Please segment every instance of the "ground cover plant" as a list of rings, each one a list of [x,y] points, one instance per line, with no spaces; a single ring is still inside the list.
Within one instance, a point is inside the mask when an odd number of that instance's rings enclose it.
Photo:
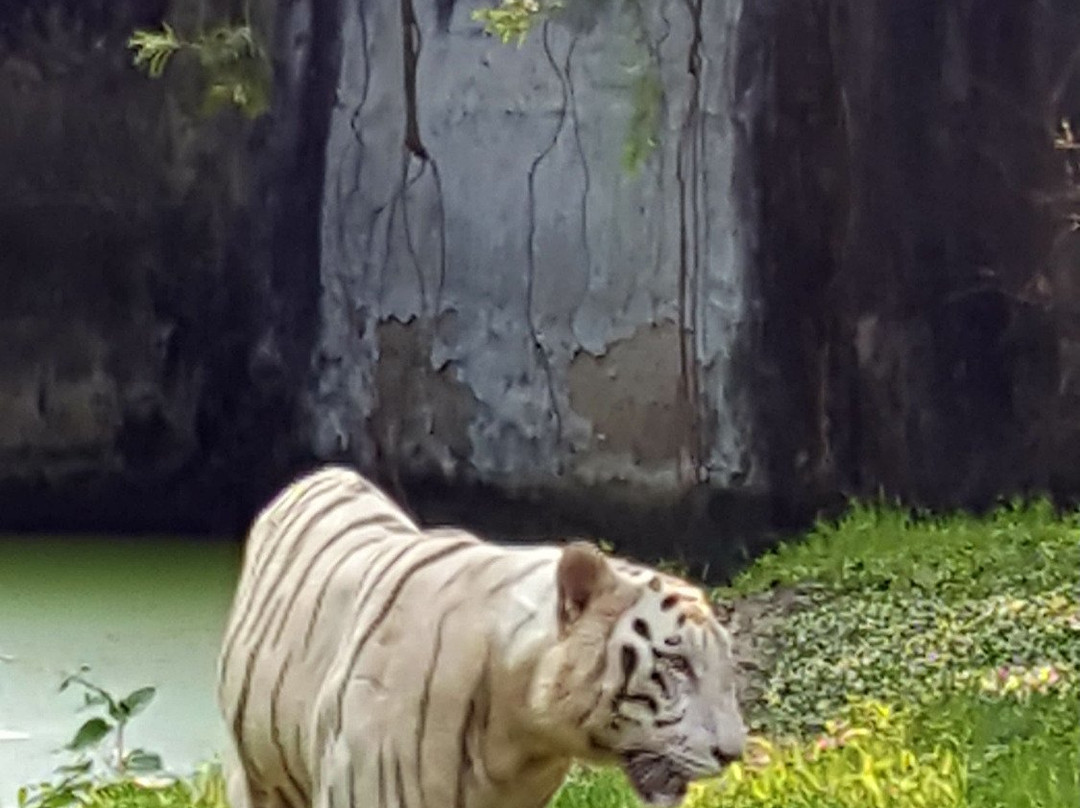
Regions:
[[[835,722],[850,706],[878,702],[888,705],[900,733],[875,730],[857,740],[889,738],[861,758],[868,772],[893,771],[881,784],[903,782],[894,772],[901,758],[921,769],[949,769],[955,799],[929,795],[910,785],[861,804],[1054,807],[1080,805],[1080,520],[1075,513],[1057,514],[1047,501],[1007,505],[982,518],[969,515],[931,516],[883,506],[854,506],[835,524],[819,524],[805,541],[789,544],[758,560],[719,595],[730,604],[763,591],[786,587],[799,593],[792,612],[766,626],[764,672],[749,716],[757,733],[831,754],[836,749]],[[775,804],[816,806],[847,805],[846,797],[810,795],[811,791]],[[774,765],[764,770],[769,778],[780,772]]]
[[[688,808],[840,808],[868,806],[967,808],[1074,808],[1080,804],[1080,522],[1075,513],[1059,514],[1046,502],[1013,503],[985,516],[930,516],[879,505],[853,505],[838,522],[818,524],[809,535],[759,559],[716,595],[721,612],[730,614],[745,675],[743,692],[753,736],[744,760],[716,780],[695,785],[687,799]],[[83,805],[173,808],[220,808],[225,803],[219,775],[209,768],[198,777],[161,788],[143,787],[129,777],[96,787],[79,799]],[[636,808],[638,802],[618,771],[578,768],[554,800],[552,808]]]

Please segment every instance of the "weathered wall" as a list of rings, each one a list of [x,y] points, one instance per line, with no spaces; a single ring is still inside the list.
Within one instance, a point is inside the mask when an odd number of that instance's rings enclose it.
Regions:
[[[5,528],[202,529],[233,519],[231,500],[279,483],[276,457],[291,450],[295,398],[304,381],[283,371],[290,356],[309,353],[315,296],[295,292],[295,267],[315,264],[315,232],[289,226],[320,192],[324,129],[301,118],[310,105],[326,109],[316,70],[277,76],[278,97],[289,104],[255,127],[233,114],[202,118],[198,74],[180,56],[163,81],[151,81],[132,68],[125,41],[133,28],[169,19],[185,31],[195,24],[201,4],[186,1],[74,3],[11,3],[0,10],[0,233],[0,520]],[[264,29],[292,37],[290,14],[255,5]],[[240,3],[222,2],[204,8],[210,15],[236,13]],[[306,59],[303,49],[290,48],[294,65]]]
[[[769,436],[764,456],[774,488],[788,492],[886,494],[935,506],[981,505],[1004,493],[1051,490],[1071,497],[1080,492],[1077,468],[1076,378],[1077,240],[1069,232],[1065,159],[1052,145],[1060,117],[1075,117],[1080,100],[1076,59],[1080,15],[1070,3],[860,2],[808,0],[775,9],[767,3],[756,7],[757,62],[750,70],[767,76],[768,97],[752,150],[761,198],[762,252],[753,278],[764,312],[757,339],[759,433]]]
[[[547,24],[517,50],[484,35],[469,15],[479,2],[433,3],[382,0],[346,5],[338,101],[331,119],[322,225],[322,326],[311,411],[316,451],[323,456],[345,456],[369,467],[382,457],[390,475],[471,480],[513,490],[637,484],[653,495],[669,495],[701,481],[720,487],[757,482],[749,415],[738,371],[747,305],[744,284],[754,227],[738,188],[736,157],[745,139],[732,86],[741,3],[640,2],[624,0],[593,4],[596,18]],[[635,176],[619,163],[634,104],[634,80],[643,73],[654,75],[665,91],[657,150]],[[415,27],[403,38],[403,13]]]
[[[1033,4],[827,0],[694,2],[599,0],[537,33],[519,50],[486,38],[469,16],[480,0],[296,0],[255,4],[275,60],[275,108],[259,123],[195,117],[189,71],[153,83],[131,69],[123,44],[130,27],[197,10],[196,2],[20,2],[0,10],[0,143],[0,527],[235,528],[287,476],[318,459],[347,459],[403,492],[426,517],[490,523],[503,534],[581,530],[727,564],[762,527],[794,523],[844,494],[884,492],[931,505],[977,505],[1021,489],[1078,495],[1079,294],[1064,156],[1051,148],[1056,121],[1080,107],[1075,56],[1080,16],[1065,0]],[[657,150],[633,176],[620,163],[639,75],[654,75],[664,90]]]

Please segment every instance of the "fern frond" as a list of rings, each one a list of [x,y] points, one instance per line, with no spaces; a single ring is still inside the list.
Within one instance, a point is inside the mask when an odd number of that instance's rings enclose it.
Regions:
[[[135,51],[133,62],[136,67],[145,66],[149,75],[154,78],[162,75],[169,58],[185,45],[176,34],[175,30],[164,22],[161,30],[138,29],[133,32],[128,41],[127,46]]]

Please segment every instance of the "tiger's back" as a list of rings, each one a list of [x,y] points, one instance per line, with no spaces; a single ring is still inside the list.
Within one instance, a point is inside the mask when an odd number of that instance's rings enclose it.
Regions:
[[[503,548],[453,528],[422,531],[387,496],[350,469],[328,466],[289,485],[253,522],[219,661],[219,702],[233,741],[229,796],[235,808],[304,808],[308,806],[440,806],[526,808],[542,805],[561,782],[572,757],[610,758],[619,751],[592,725],[603,719],[609,695],[615,704],[630,677],[607,647],[619,619],[641,599],[640,584],[632,585],[606,563],[582,560],[587,575],[606,575],[604,588],[583,599],[576,629],[568,632],[563,574],[567,553],[558,547]],[[572,712],[580,725],[565,726]],[[586,703],[597,716],[584,716]]]
[[[232,800],[300,807],[315,802],[320,772],[340,735],[423,735],[421,747],[386,754],[383,766],[422,768],[422,754],[460,740],[444,737],[446,723],[461,722],[456,703],[464,701],[462,668],[485,658],[484,634],[475,630],[478,616],[454,602],[473,590],[455,589],[466,578],[496,595],[500,583],[509,584],[558,561],[552,550],[510,551],[487,544],[462,531],[440,529],[424,533],[383,493],[350,470],[330,466],[291,485],[257,517],[249,534],[244,563],[219,662],[219,701],[234,742],[235,780],[247,780]],[[438,659],[456,674],[454,681],[433,681]],[[351,701],[359,705],[348,727],[342,723]],[[396,708],[374,709],[391,691]],[[421,590],[426,598],[402,602],[409,590]],[[421,613],[403,623],[411,602]]]
[[[351,558],[370,554],[375,540],[400,533],[406,536],[413,527],[405,518],[384,519],[385,526],[373,531],[371,513],[393,514],[377,491],[362,489],[345,469],[329,468],[291,484],[256,517],[249,532],[241,572],[220,655],[218,697],[233,743],[229,794],[235,808],[272,799],[292,805],[304,804],[312,779],[311,768],[301,750],[310,745],[310,726],[294,717],[311,711],[315,692],[294,685],[301,678],[318,682],[326,673],[334,655],[327,638],[344,630],[341,620],[347,588],[340,585],[334,568],[348,567]]]

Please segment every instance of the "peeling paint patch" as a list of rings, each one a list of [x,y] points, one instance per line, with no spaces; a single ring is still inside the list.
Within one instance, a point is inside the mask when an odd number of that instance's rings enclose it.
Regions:
[[[468,427],[476,412],[477,402],[471,391],[455,377],[452,363],[446,363],[436,370],[431,363],[431,330],[426,321],[415,319],[406,322],[391,319],[378,323],[376,328],[379,356],[375,371],[376,400],[370,423],[384,455],[392,460],[395,469],[418,473],[436,472],[449,477],[473,453]]]
[[[630,457],[634,463],[649,466],[670,466],[676,464],[692,438],[691,431],[692,416],[679,393],[679,332],[674,322],[642,326],[626,339],[613,343],[602,357],[580,352],[570,364],[567,378],[571,408],[592,422],[593,453]]]
[[[741,381],[732,374],[743,352],[749,236],[755,231],[733,183],[740,132],[733,124],[735,29],[742,3],[688,4],[671,0],[611,14],[600,32],[555,23],[514,50],[469,34],[461,14],[451,14],[449,35],[442,35],[436,5],[408,2],[406,25],[420,41],[402,36],[402,0],[372,0],[343,9],[343,64],[330,129],[320,264],[322,329],[309,407],[317,452],[395,473],[440,469],[456,480],[472,480],[514,492],[634,483],[666,495],[707,479],[711,484],[744,483],[750,440]],[[626,57],[649,61],[665,89],[665,136],[638,173],[628,176],[619,157],[633,108]],[[701,81],[687,82],[687,55],[693,50]]]

